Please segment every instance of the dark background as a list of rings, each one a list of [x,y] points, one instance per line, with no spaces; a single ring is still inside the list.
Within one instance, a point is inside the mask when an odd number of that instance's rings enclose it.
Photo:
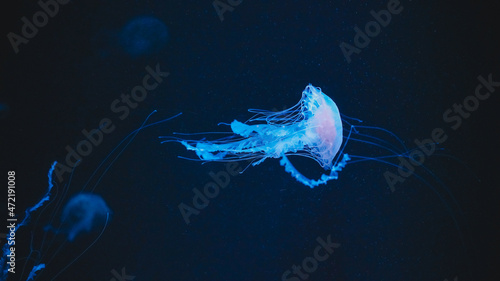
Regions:
[[[50,247],[40,249],[47,267],[38,274],[37,280],[113,280],[112,270],[136,276],[134,280],[281,280],[283,272],[312,254],[319,236],[342,245],[310,275],[309,280],[476,280],[500,280],[498,145],[499,141],[498,116],[500,87],[455,131],[441,117],[448,108],[474,93],[480,75],[500,81],[498,23],[499,4],[474,4],[464,1],[400,1],[404,9],[348,64],[339,47],[340,42],[352,43],[355,25],[362,27],[372,19],[370,11],[384,9],[389,1],[244,1],[220,20],[211,1],[70,1],[15,54],[6,36],[10,32],[20,34],[23,15],[30,19],[40,8],[35,1],[10,2],[2,8],[1,72],[0,76],[1,172],[6,181],[8,170],[15,170],[17,183],[16,211],[22,218],[24,209],[35,204],[46,193],[48,169],[53,161],[64,162],[67,145],[73,147],[84,138],[80,130],[97,128],[101,119],[108,116],[117,127],[75,170],[72,180],[57,184],[52,203],[45,211],[37,211],[30,225],[17,233],[17,272],[9,280],[26,280],[34,261],[28,257],[31,239],[36,247],[43,241],[53,241]],[[249,119],[248,108],[278,110],[295,105],[308,82],[319,87],[335,101],[343,114],[364,120],[364,124],[386,128],[399,136],[410,149],[414,140],[428,138],[435,127],[443,128],[449,138],[439,146],[441,150],[424,162],[432,176],[422,167],[415,171],[431,183],[427,186],[414,175],[398,186],[393,194],[387,187],[382,173],[396,168],[377,162],[347,165],[338,180],[312,190],[298,183],[285,172],[275,158],[230,179],[230,185],[186,225],[177,207],[182,202],[192,206],[193,188],[202,189],[211,179],[208,172],[218,173],[226,168],[223,163],[205,163],[176,158],[195,156],[176,143],[160,144],[159,136],[171,136],[173,132],[203,132],[228,130],[216,123]],[[84,185],[108,154],[128,134],[139,127],[153,110],[149,123],[183,112],[182,117],[142,130],[102,178],[93,192],[103,197],[113,213],[106,230],[90,248],[101,230],[82,235],[70,244],[62,234],[44,233],[44,226],[58,223],[57,203],[65,204],[67,196],[91,189]],[[146,67],[158,64],[171,75],[122,121],[110,110],[110,103],[142,82]],[[133,30],[125,28],[131,20],[146,16],[155,18],[162,23]],[[313,161],[294,159],[305,174],[320,175],[322,169]],[[149,46],[130,47],[130,42],[151,42]]]

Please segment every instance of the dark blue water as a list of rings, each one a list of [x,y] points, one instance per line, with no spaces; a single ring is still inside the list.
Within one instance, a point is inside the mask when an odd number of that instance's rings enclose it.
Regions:
[[[459,2],[411,1],[273,1],[78,1],[42,2],[21,2],[2,9],[3,31],[0,78],[1,173],[5,187],[9,170],[16,173],[16,215],[22,220],[25,209],[37,203],[47,192],[47,173],[54,160],[59,162],[49,202],[32,214],[31,222],[16,233],[16,272],[7,280],[26,280],[34,265],[46,264],[34,280],[316,280],[370,281],[379,280],[499,280],[499,149],[498,114],[500,82],[497,4]],[[375,133],[371,135],[392,145],[414,149],[419,141],[435,138],[436,150],[425,157],[424,163],[390,188],[385,178],[388,172],[398,175],[399,158],[392,157],[389,164],[375,161],[348,164],[336,180],[310,190],[285,172],[278,159],[269,159],[239,175],[249,162],[204,163],[177,157],[197,158],[178,143],[160,143],[159,136],[174,136],[173,132],[188,133],[229,131],[218,122],[244,121],[252,117],[249,107],[277,111],[296,105],[308,83],[321,88],[346,116],[363,120],[362,125],[381,127],[394,133],[400,140]],[[83,191],[101,196],[111,211],[109,218],[97,218],[71,242],[68,238],[68,225],[57,232],[62,210],[72,196]],[[325,171],[312,159],[292,157],[293,164],[306,175],[316,179]],[[384,155],[377,147],[349,142],[344,152],[370,157]],[[139,131],[113,151],[121,141],[145,122],[151,124],[181,112],[181,116]],[[80,144],[80,161],[76,169],[70,168],[75,159]],[[202,196],[205,187],[217,194]],[[7,185],[1,195],[7,202]],[[189,138],[215,137],[204,135]]]

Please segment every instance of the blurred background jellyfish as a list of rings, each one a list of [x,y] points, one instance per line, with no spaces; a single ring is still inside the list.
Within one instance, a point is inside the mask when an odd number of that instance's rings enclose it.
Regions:
[[[74,241],[75,237],[81,234],[90,232],[101,226],[101,228],[107,223],[111,211],[102,197],[98,195],[90,193],[80,193],[70,199],[62,211],[60,232],[65,234],[70,242]]]
[[[138,16],[129,20],[122,26],[116,29],[104,26],[99,28],[92,36],[90,41],[92,48],[97,55],[103,58],[108,58],[118,54],[134,58],[145,57],[151,55],[159,55],[169,40],[169,32],[167,26],[158,18],[151,16]]]
[[[141,130],[170,120],[181,114],[146,125],[147,122],[153,111],[139,128],[131,132],[114,147],[99,164],[88,178],[85,183],[74,188],[73,178],[76,167],[72,170],[67,182],[59,182],[53,179],[56,174],[58,162],[54,162],[48,172],[48,187],[42,198],[35,204],[24,211],[24,217],[14,230],[17,239],[21,239],[22,235],[27,236],[23,241],[29,241],[29,252],[24,256],[16,249],[16,273],[17,280],[35,280],[46,279],[53,280],[57,278],[89,250],[101,237],[110,223],[112,211],[102,196],[96,194],[95,190],[99,185],[106,174]],[[10,252],[8,244],[4,245],[0,259],[0,280],[5,280],[9,274],[7,270]]]
[[[70,182],[62,188],[63,193],[59,194],[60,187],[53,179],[54,170],[58,162],[54,162],[48,173],[48,187],[45,194],[38,203],[26,210],[24,218],[13,231],[18,235],[18,230],[22,228],[31,228],[31,234],[30,245],[30,251],[27,257],[17,260],[19,265],[16,274],[20,280],[38,280],[39,274],[43,272],[63,250],[68,242],[72,244],[71,249],[75,252],[72,260],[64,266],[57,269],[56,273],[51,276],[51,280],[55,279],[72,264],[76,261],[91,247],[99,240],[109,223],[111,211],[101,196],[91,193],[80,193],[67,200],[67,193],[70,187]],[[3,249],[3,255],[0,263],[2,270],[0,276],[4,281],[9,273],[6,269],[6,264],[10,253],[7,243]],[[80,245],[74,245],[84,241],[78,241],[78,236],[88,236],[86,241]],[[60,222],[55,223],[57,215]],[[48,219],[48,225],[42,226]],[[89,235],[92,231],[97,234]]]
[[[165,45],[168,39],[168,31],[166,26],[163,22],[156,18],[151,16],[141,16],[131,20],[124,26],[119,35],[120,46],[123,48],[125,52],[134,57],[138,56],[158,53]]]

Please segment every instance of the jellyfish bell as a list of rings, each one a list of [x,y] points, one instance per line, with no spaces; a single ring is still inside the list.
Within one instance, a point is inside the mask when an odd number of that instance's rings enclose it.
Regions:
[[[333,100],[322,92],[320,88],[317,88],[309,84],[303,92],[302,100],[303,100],[305,112],[303,113],[304,117],[307,121],[306,128],[306,135],[310,142],[306,146],[311,147],[311,151],[316,157],[323,168],[327,169],[331,169],[335,157],[339,151],[342,144],[343,136],[343,132],[342,122],[339,110],[337,106]]]
[[[334,101],[319,88],[309,84],[302,92],[301,98],[297,104],[290,108],[278,112],[258,109],[248,109],[254,116],[244,122],[234,120],[230,124],[224,123],[219,124],[230,126],[231,132],[227,132],[229,136],[213,140],[207,140],[212,133],[178,134],[191,137],[195,135],[208,135],[200,140],[168,136],[162,138],[164,142],[177,142],[182,144],[187,150],[195,152],[198,158],[182,158],[206,162],[217,161],[221,162],[247,160],[251,161],[251,165],[255,166],[270,158],[280,159],[280,165],[294,178],[301,183],[311,188],[325,184],[331,180],[338,179],[339,173],[346,165],[367,161],[374,161],[399,168],[395,161],[401,159],[411,159],[411,153],[417,149],[408,149],[402,140],[393,133],[383,128],[357,125],[363,121],[349,117],[341,113]],[[314,179],[308,178],[295,168],[289,159],[290,156],[306,157],[315,161],[327,172]],[[356,155],[344,152],[348,143],[359,144],[367,148],[370,154],[363,153]]]
[[[72,242],[78,235],[87,233],[103,227],[108,222],[111,211],[102,197],[93,193],[80,193],[70,199],[62,211],[61,218],[61,230],[67,237],[68,241]]]

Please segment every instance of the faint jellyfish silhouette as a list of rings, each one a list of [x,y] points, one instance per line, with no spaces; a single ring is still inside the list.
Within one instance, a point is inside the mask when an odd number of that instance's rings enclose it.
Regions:
[[[19,249],[28,249],[24,252],[16,250],[18,280],[38,280],[42,278],[53,280],[59,276],[82,256],[101,238],[111,219],[111,210],[101,196],[95,194],[95,190],[117,160],[142,129],[163,123],[177,117],[183,113],[149,124],[146,124],[151,115],[157,111],[153,111],[139,128],[133,131],[120,141],[95,169],[84,184],[72,184],[75,169],[71,170],[71,174],[67,182],[59,182],[53,178],[56,173],[58,163],[54,162],[48,172],[48,187],[43,197],[35,204],[24,211],[24,217],[17,225],[13,231],[16,237],[23,235],[30,235],[29,246]],[[2,254],[0,258],[0,280],[5,280],[9,274],[9,261],[11,252],[7,243],[2,248]],[[69,192],[75,194],[68,199]],[[69,259],[60,259],[64,255]]]
[[[119,36],[120,44],[127,53],[132,56],[138,56],[158,53],[165,45],[168,39],[168,31],[166,25],[157,18],[149,16],[142,16],[130,20],[122,29]]]
[[[101,196],[90,193],[80,193],[70,199],[64,208],[61,217],[61,231],[67,235],[68,241],[73,241],[79,234],[93,230],[102,228],[105,224],[111,211]]]

